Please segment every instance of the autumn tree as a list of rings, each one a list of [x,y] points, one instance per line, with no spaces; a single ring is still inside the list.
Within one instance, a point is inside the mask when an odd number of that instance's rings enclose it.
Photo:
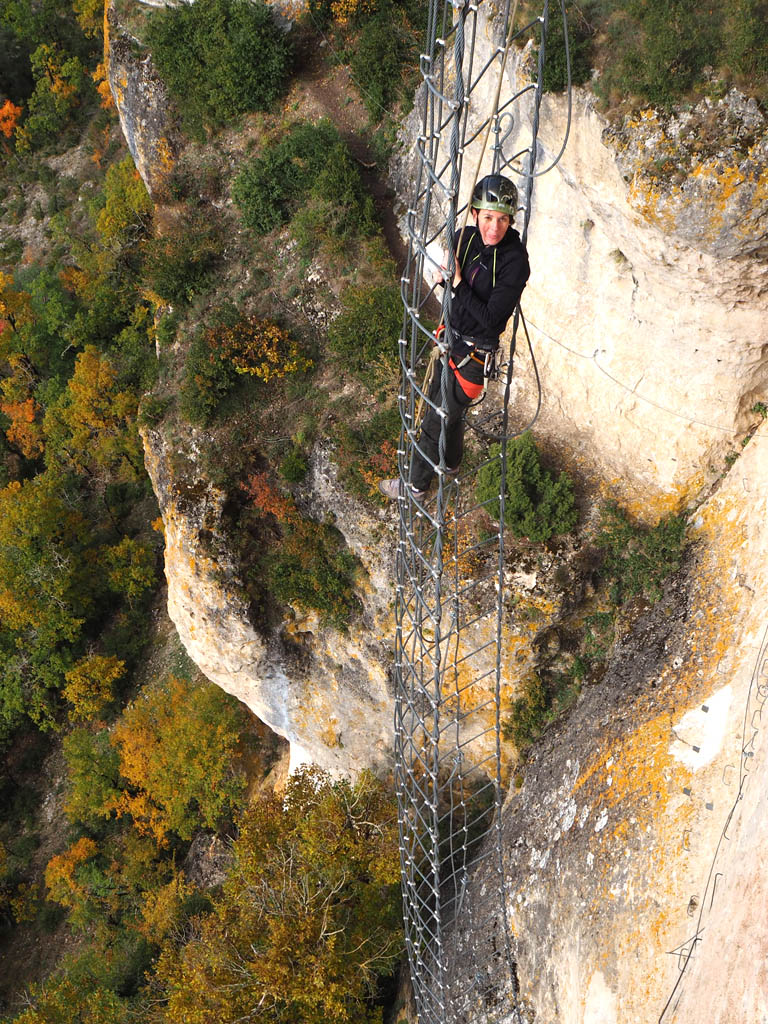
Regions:
[[[62,749],[67,767],[68,784],[64,807],[70,822],[84,825],[92,831],[102,829],[105,821],[115,813],[120,799],[119,753],[110,742],[110,736],[106,727],[95,731],[87,728],[76,728],[64,737]]]
[[[20,117],[22,113],[23,108],[14,104],[10,99],[7,99],[0,109],[0,132],[5,140],[10,140],[15,132]],[[8,149],[8,141],[3,144]]]
[[[155,555],[153,548],[145,542],[136,538],[124,537],[115,545],[106,547],[103,551],[101,560],[107,571],[107,577],[110,587],[114,592],[125,596],[130,606],[134,605],[156,582]]]
[[[59,974],[42,985],[33,986],[27,998],[34,1004],[14,1018],[14,1024],[72,1024],[75,1020],[91,1024],[128,1024],[132,1019],[130,1004],[110,989],[99,986],[85,988],[79,979]]]
[[[235,863],[211,914],[199,921],[198,934],[182,948],[167,947],[159,959],[158,978],[167,988],[168,1006],[163,1018],[169,1024],[228,1024],[254,1018],[285,1024],[356,1024],[377,1019],[370,1002],[379,976],[392,971],[402,946],[400,911],[397,826],[394,807],[385,786],[364,772],[355,784],[333,780],[319,769],[306,769],[291,777],[283,798],[263,798],[245,811],[234,847]]]
[[[244,775],[236,766],[239,738],[245,724],[245,713],[237,701],[212,684],[195,684],[186,679],[171,677],[150,692],[142,694],[126,711],[113,732],[113,742],[120,754],[120,772],[128,784],[119,804],[119,813],[130,814],[137,829],[165,843],[171,833],[188,840],[195,830],[203,827],[216,828],[233,814],[244,790]]]
[[[60,134],[75,109],[80,105],[82,92],[86,84],[90,82],[85,66],[79,58],[68,54],[55,44],[41,43],[29,58],[36,87],[28,101],[28,114],[23,126],[16,129],[17,148],[26,151],[52,141]]]
[[[90,654],[78,660],[65,674],[64,696],[71,705],[70,717],[75,720],[89,721],[98,715],[114,698],[114,683],[124,675],[125,663],[114,656],[107,656],[96,654]]]
[[[30,319],[31,311],[30,293],[16,288],[12,275],[0,271],[0,340],[6,331],[17,333],[22,325]],[[7,337],[0,350],[0,354],[5,355],[9,339]]]
[[[210,330],[208,340],[209,348],[223,360],[231,362],[237,373],[253,376],[266,383],[296,373],[306,372],[314,364],[306,356],[297,342],[283,329],[273,322],[251,315],[241,318],[231,325],[225,324]]]
[[[131,391],[121,389],[117,382],[117,373],[108,357],[92,346],[88,346],[77,357],[74,371],[60,400],[48,410],[44,422],[44,428],[49,441],[50,459],[80,474],[86,474],[90,477],[134,481],[143,476],[143,454],[136,424],[137,396]]]
[[[84,561],[76,556],[89,548],[90,536],[86,521],[77,506],[48,479],[39,476],[21,483],[12,482],[0,492],[0,618],[5,626],[19,630],[30,627],[52,639],[72,640],[77,636],[90,609],[94,594],[94,582]]]
[[[134,244],[145,234],[153,211],[152,201],[130,155],[110,166],[107,171],[104,184],[105,204],[97,219],[97,229],[104,243],[117,251]]]
[[[84,514],[77,493],[60,480],[56,481],[44,474],[22,482],[14,481],[0,490],[0,720],[12,721],[24,714],[43,727],[52,725],[54,708],[52,693],[62,685],[65,671],[72,665],[72,651],[81,640],[83,628],[95,609],[95,602],[103,583],[93,571],[95,556],[93,529]]]

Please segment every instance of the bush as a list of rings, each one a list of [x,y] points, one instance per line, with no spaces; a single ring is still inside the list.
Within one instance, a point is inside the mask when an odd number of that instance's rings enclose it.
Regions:
[[[319,236],[334,237],[344,240],[351,237],[370,235],[375,229],[375,218],[372,200],[365,190],[358,171],[336,129],[326,118],[316,125],[296,124],[278,141],[268,146],[262,156],[247,163],[235,179],[232,189],[233,200],[240,210],[243,223],[258,235],[263,235],[287,222],[296,214],[314,208],[314,213],[304,213],[299,228],[303,248],[310,248]]]
[[[555,534],[567,533],[574,528],[578,520],[578,511],[575,504],[572,480],[563,471],[556,480],[541,465],[540,456],[531,433],[529,431],[509,442],[507,448],[505,522],[515,537],[524,537],[537,542],[545,541]],[[499,518],[502,467],[500,445],[493,445],[490,452],[490,461],[479,470],[477,482],[477,500],[487,504],[488,513],[495,518]]]
[[[303,451],[298,447],[293,446],[284,457],[280,465],[280,475],[289,483],[299,483],[305,478],[308,471],[309,466],[307,458]]]
[[[510,715],[502,724],[503,735],[512,740],[520,752],[524,751],[540,733],[544,723],[548,705],[544,687],[538,674],[532,671],[523,680],[521,696],[513,701]]]
[[[653,528],[632,523],[626,513],[614,504],[607,504],[602,511],[599,531],[595,543],[605,551],[602,572],[611,585],[611,596],[614,603],[621,604],[629,597],[641,594],[651,602],[660,599],[663,581],[681,566],[684,549],[686,522],[684,516],[671,516],[663,519]]]
[[[377,121],[390,112],[393,105],[411,92],[413,85],[403,71],[414,66],[417,50],[415,32],[402,9],[394,4],[388,4],[364,24],[352,53],[351,64],[352,73],[360,89],[364,103],[372,120]]]
[[[223,325],[218,329],[209,332],[209,345],[214,350],[218,349],[220,360],[231,363],[238,374],[254,376],[266,383],[296,373],[309,371],[313,362],[305,356],[297,342],[275,323],[251,315],[239,319],[232,325]]]
[[[357,375],[372,382],[378,377],[388,377],[393,373],[398,360],[397,340],[401,330],[403,310],[399,289],[393,285],[364,285],[349,288],[342,294],[342,311],[331,324],[329,330],[329,344],[331,351],[344,361],[345,367]]]
[[[223,250],[223,243],[217,227],[203,209],[190,212],[180,223],[173,226],[167,234],[145,242],[145,275],[153,291],[165,302],[174,304],[188,303],[195,296],[206,292],[212,284],[214,269]]]
[[[725,5],[726,14],[725,33],[725,58],[731,71],[749,78],[761,80],[764,86],[768,75],[768,11],[764,0],[728,0]]]
[[[232,363],[221,360],[219,351],[212,343],[212,329],[200,329],[194,336],[185,362],[183,379],[180,390],[180,412],[190,423],[205,426],[210,423],[222,398],[231,391],[237,380],[237,373]]]
[[[260,0],[198,0],[193,4],[184,4],[155,13],[150,21],[147,40],[158,68],[180,108],[187,129],[198,136],[203,125],[220,125],[245,112],[268,108],[281,92],[289,72],[291,55],[288,40],[276,23],[270,8]]]
[[[276,324],[251,315],[242,317],[233,306],[220,308],[215,324],[198,330],[193,339],[185,365],[184,379],[180,391],[180,406],[182,414],[191,422],[202,425],[210,424],[220,402],[234,387],[239,376],[249,376],[267,382],[308,371],[313,365],[298,343]]]
[[[293,603],[320,612],[324,619],[340,629],[345,629],[351,617],[360,607],[354,589],[358,565],[351,552],[345,547],[342,535],[331,526],[302,516],[290,498],[280,493],[268,480],[264,473],[251,476],[246,487],[256,509],[263,517],[273,517],[281,536],[280,542],[262,545],[266,550],[255,572],[260,584],[282,603]]]
[[[546,52],[546,57],[542,80],[543,88],[546,92],[562,92],[567,88],[568,76],[562,17],[558,3],[551,7]],[[572,5],[567,9],[568,25],[568,38],[571,67],[571,81],[573,85],[580,85],[589,80],[591,75],[592,40],[593,30],[578,7]]]

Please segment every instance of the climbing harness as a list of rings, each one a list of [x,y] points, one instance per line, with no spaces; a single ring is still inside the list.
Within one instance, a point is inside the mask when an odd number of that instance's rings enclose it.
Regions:
[[[495,27],[503,41],[483,63],[477,53],[479,3],[474,0],[429,0],[425,48],[421,56],[420,126],[415,151],[415,187],[404,221],[410,244],[401,283],[404,315],[399,347],[402,380],[398,400],[402,426],[398,455],[400,487],[394,663],[396,776],[405,939],[420,1024],[523,1024],[510,921],[500,818],[506,782],[502,754],[503,681],[510,655],[505,598],[505,524],[507,444],[511,436],[508,409],[511,362],[519,325],[528,331],[519,306],[513,317],[508,365],[476,345],[454,362],[451,354],[459,337],[451,324],[451,288],[443,287],[440,330],[431,328],[427,306],[435,299],[437,284],[428,286],[424,269],[437,266],[427,247],[440,244],[449,254],[442,282],[454,279],[459,218],[458,252],[467,258],[463,240],[470,204],[461,205],[460,186],[465,159],[475,165],[465,195],[472,198],[490,138],[492,172],[518,178],[525,243],[540,149],[538,134],[541,85],[549,26],[550,0],[542,0],[541,15],[515,28],[518,0],[501,10]],[[480,433],[496,441],[479,466],[465,460],[460,478],[445,460],[449,383],[473,361],[483,361],[483,394],[495,378],[504,396]],[[420,423],[427,403],[442,423],[436,461],[430,460],[438,482],[432,495],[411,488],[411,466],[420,449]],[[515,88],[504,75],[512,44],[526,42],[535,26],[540,32],[536,74]],[[498,496],[480,501],[473,483],[486,467],[501,480]],[[476,109],[476,98],[495,75],[494,98],[485,116]],[[529,137],[510,155],[510,138],[524,133]],[[442,362],[438,400],[433,397],[437,360]],[[553,0],[563,21],[566,50],[565,0]]]

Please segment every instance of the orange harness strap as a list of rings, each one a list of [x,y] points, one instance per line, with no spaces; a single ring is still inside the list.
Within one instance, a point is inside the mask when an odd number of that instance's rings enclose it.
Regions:
[[[470,381],[461,375],[454,362],[453,359],[449,359],[449,365],[453,372],[462,389],[470,399],[476,399],[483,393],[484,387],[484,383],[478,383]]]

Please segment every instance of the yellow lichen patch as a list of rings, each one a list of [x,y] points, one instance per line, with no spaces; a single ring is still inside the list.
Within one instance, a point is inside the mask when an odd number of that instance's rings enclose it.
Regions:
[[[673,761],[669,751],[673,720],[671,713],[667,710],[642,722],[631,732],[617,737],[606,752],[601,752],[588,764],[574,786],[574,794],[589,784],[601,807],[610,809],[620,805],[624,816],[639,804],[646,804],[653,808],[653,816],[657,818],[664,809],[672,793],[677,794],[690,778],[689,771]]]
[[[678,514],[694,499],[701,494],[707,482],[706,474],[702,471],[697,471],[670,491],[653,493],[645,492],[640,497],[634,492],[628,492],[626,478],[614,478],[600,483],[600,495],[603,501],[617,501],[633,519],[651,526],[655,525],[665,516]]]
[[[326,727],[320,732],[320,738],[325,745],[330,748],[338,748],[342,746],[342,739],[338,721],[335,717],[331,716]]]
[[[628,200],[630,204],[643,218],[646,222],[655,226],[665,232],[675,231],[676,219],[670,200],[680,191],[678,186],[661,185],[658,178],[649,175],[645,172],[637,172],[631,181],[628,193]]]

